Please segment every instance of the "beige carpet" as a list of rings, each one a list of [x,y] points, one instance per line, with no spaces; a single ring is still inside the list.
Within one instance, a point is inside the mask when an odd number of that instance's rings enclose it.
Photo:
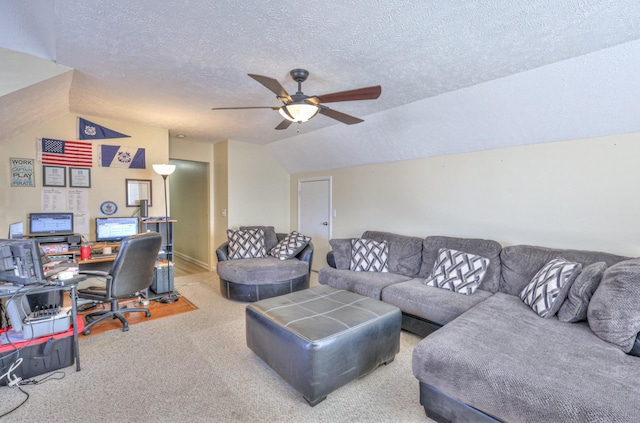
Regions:
[[[227,300],[220,296],[217,275],[212,272],[176,278],[176,289],[194,303],[199,310],[132,326],[128,332],[113,331],[80,340],[81,372],[76,372],[74,367],[63,368],[65,379],[22,387],[31,397],[24,405],[3,419],[8,422],[41,421],[52,422],[86,422],[103,421],[126,422],[429,422],[418,398],[418,383],[411,372],[411,352],[421,338],[405,332],[401,336],[401,350],[394,361],[330,394],[325,401],[312,408],[304,399],[246,347],[244,313],[246,304]],[[23,401],[24,395],[16,388],[0,387],[0,415]],[[315,273],[312,279],[312,286],[317,284]]]

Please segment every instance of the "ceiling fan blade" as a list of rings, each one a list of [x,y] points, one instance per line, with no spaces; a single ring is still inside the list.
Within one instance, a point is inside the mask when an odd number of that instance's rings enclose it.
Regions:
[[[250,109],[268,109],[277,110],[281,107],[279,106],[251,106],[247,107],[225,107],[213,108],[210,110],[231,110]]]
[[[279,125],[274,128],[277,130],[283,130],[288,128],[293,122],[286,119],[284,119]]]
[[[247,74],[252,78],[260,83],[274,93],[280,98],[285,98],[289,101],[293,101],[290,96],[282,85],[275,79],[268,77],[260,75],[252,74]]]
[[[381,86],[377,86],[374,86],[351,90],[333,93],[317,96],[321,103],[337,102],[376,99],[381,95]]]
[[[349,125],[356,124],[364,121],[365,120],[352,116],[348,115],[344,113],[325,107],[320,107],[319,113]]]

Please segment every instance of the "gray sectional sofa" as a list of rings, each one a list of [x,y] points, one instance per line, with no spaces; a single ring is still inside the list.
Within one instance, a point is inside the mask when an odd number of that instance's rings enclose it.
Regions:
[[[388,247],[388,272],[350,271],[351,239],[331,239],[332,250],[327,257],[329,266],[319,270],[319,282],[374,298],[397,306],[403,311],[403,328],[425,337],[413,351],[413,374],[419,380],[420,400],[428,416],[440,422],[456,421],[553,422],[640,422],[640,340],[640,260],[599,252],[554,249],[523,245],[503,247],[496,241],[435,236],[420,238],[367,230],[361,238],[384,242]],[[546,263],[560,257],[579,264],[566,298],[559,309],[563,320],[577,320],[572,323],[561,320],[555,315],[543,319],[519,297],[523,289]],[[445,289],[425,285],[441,248],[448,248],[488,258],[489,263],[481,283],[472,295],[465,295]]]

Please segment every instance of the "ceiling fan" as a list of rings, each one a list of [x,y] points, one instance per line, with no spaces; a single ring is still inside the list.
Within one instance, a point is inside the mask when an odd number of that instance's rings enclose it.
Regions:
[[[299,84],[296,94],[290,95],[277,80],[266,76],[251,74],[247,74],[277,95],[277,99],[283,104],[279,106],[229,107],[211,108],[215,110],[256,109],[267,109],[277,110],[285,119],[274,129],[279,130],[287,129],[294,122],[304,122],[310,120],[319,113],[349,125],[363,122],[361,118],[354,117],[327,107],[323,103],[377,99],[381,93],[381,85],[315,96],[305,95],[300,87],[309,75],[309,71],[302,69],[294,69],[290,71],[291,78]]]

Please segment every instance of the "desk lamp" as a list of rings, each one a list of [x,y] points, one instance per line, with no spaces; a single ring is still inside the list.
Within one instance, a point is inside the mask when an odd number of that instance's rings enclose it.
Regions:
[[[164,193],[165,215],[165,221],[166,237],[165,242],[169,241],[168,240],[169,223],[168,218],[167,195],[167,177],[175,171],[176,166],[169,164],[152,164],[153,168],[155,172],[163,177],[164,185]],[[171,290],[166,297],[160,299],[160,303],[172,303],[178,300],[178,296],[173,294],[173,290]],[[166,251],[167,259],[167,290],[170,286],[170,270],[169,255]]]

